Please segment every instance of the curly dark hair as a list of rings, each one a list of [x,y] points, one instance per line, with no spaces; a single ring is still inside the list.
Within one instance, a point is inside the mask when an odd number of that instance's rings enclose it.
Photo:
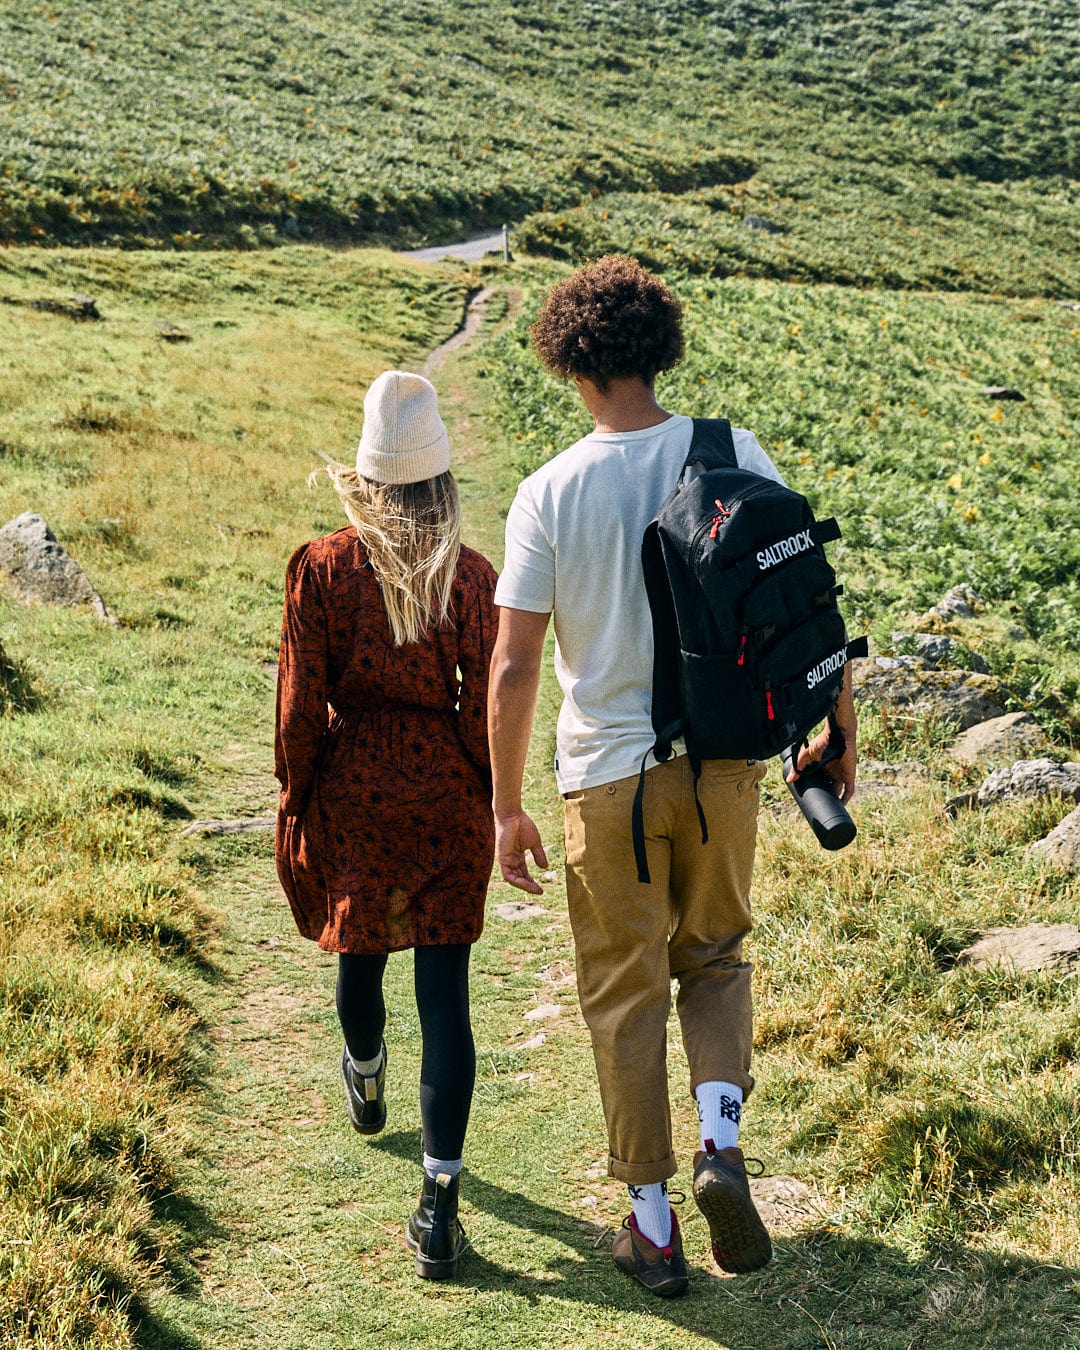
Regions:
[[[631,257],[611,254],[586,265],[552,289],[530,331],[534,349],[545,366],[563,378],[582,375],[604,390],[612,378],[638,376],[651,386],[657,373],[673,368],[683,356],[682,306],[666,284]]]

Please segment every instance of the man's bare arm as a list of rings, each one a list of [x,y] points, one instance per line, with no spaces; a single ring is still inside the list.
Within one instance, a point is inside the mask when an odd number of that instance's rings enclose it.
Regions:
[[[836,709],[830,720],[836,725],[844,739],[843,755],[825,762],[824,771],[832,778],[837,795],[844,804],[850,801],[855,791],[857,756],[857,722],[852,687],[852,669],[850,661],[846,667]],[[809,742],[799,755],[798,769],[802,770],[820,761],[828,746],[830,738],[830,730],[828,725]],[[789,776],[789,781],[795,781],[799,774],[795,773]]]
[[[547,868],[547,858],[536,826],[522,808],[521,793],[528,747],[534,720],[545,636],[550,615],[502,607],[490,671],[488,694],[488,729],[493,780],[493,805],[496,829],[496,855],[503,878],[513,886],[537,895],[543,890],[531,876],[526,855],[530,853],[536,866]]]

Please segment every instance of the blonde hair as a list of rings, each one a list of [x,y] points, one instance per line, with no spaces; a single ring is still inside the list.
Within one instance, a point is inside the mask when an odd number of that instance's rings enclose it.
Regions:
[[[365,548],[380,589],[396,646],[419,641],[429,629],[446,621],[451,615],[451,595],[460,549],[460,504],[456,482],[449,471],[422,482],[402,484],[380,483],[360,475],[355,469],[329,460],[325,469],[349,519]],[[312,482],[324,471],[318,470],[311,475]]]

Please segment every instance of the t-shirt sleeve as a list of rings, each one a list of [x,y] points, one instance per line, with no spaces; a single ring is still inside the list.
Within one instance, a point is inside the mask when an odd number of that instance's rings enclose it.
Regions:
[[[495,592],[495,603],[501,607],[545,614],[553,612],[555,600],[555,555],[554,548],[532,502],[520,487],[507,517],[505,536],[505,559]]]
[[[782,484],[786,482],[771,459],[751,432],[733,428],[737,462],[740,467]]]

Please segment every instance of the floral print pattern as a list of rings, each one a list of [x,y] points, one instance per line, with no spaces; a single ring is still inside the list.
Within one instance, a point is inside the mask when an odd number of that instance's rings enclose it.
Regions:
[[[474,942],[482,932],[484,903],[493,860],[494,840],[485,712],[488,668],[497,628],[494,569],[479,553],[462,547],[455,580],[451,618],[417,643],[395,647],[375,575],[354,528],[348,527],[300,547],[288,564],[279,669],[274,768],[282,789],[276,840],[277,871],[300,933],[330,952],[383,953],[415,946]]]

